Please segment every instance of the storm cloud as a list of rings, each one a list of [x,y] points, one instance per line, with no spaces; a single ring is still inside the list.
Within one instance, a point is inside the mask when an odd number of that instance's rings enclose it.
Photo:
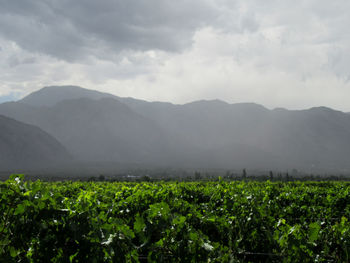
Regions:
[[[96,1],[92,0],[82,1],[50,1],[46,0],[42,1],[29,0],[24,2],[10,0],[1,2],[0,9],[0,26],[3,37],[13,40],[21,47],[33,52],[43,53],[68,61],[80,59],[86,56],[93,55],[104,59],[108,52],[117,53],[127,50],[162,50],[172,52],[179,51],[191,45],[192,36],[197,29],[206,25],[210,25],[210,22],[217,19],[218,11],[210,1],[163,1],[159,0],[127,1],[116,1],[112,0]]]
[[[158,0],[102,1],[84,0],[50,0],[36,1],[2,0],[0,6],[0,97],[8,98],[11,93],[25,95],[46,85],[72,84],[113,93],[120,96],[129,96],[150,100],[164,100],[180,103],[201,99],[221,99],[231,102],[253,101],[269,107],[305,108],[322,105],[350,111],[347,101],[350,95],[350,32],[347,27],[350,23],[350,4],[347,0],[331,1],[312,1],[203,0],[181,1]]]

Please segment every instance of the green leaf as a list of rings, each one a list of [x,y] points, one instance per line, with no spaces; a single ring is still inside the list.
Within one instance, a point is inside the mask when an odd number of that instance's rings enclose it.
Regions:
[[[76,253],[70,256],[69,259],[70,262],[73,262],[74,258],[77,256],[79,252],[76,252]]]
[[[159,202],[161,203],[158,203],[150,205],[149,212],[149,214],[150,218],[157,217],[159,217],[168,218],[170,213],[170,209],[168,204],[164,202]]]
[[[309,224],[309,242],[311,242],[311,243],[317,240],[318,238],[320,227],[320,225],[316,222]]]
[[[14,215],[15,213],[15,215],[22,214],[25,212],[25,205],[23,204],[19,204],[16,208]]]
[[[10,253],[11,257],[15,258],[16,256],[17,258],[18,253],[16,249],[15,248],[11,246],[9,250],[10,250]]]
[[[178,216],[180,217],[175,217],[172,222],[173,222],[173,224],[177,225],[181,225],[186,221],[186,217],[182,216]]]
[[[143,231],[143,230],[145,226],[145,224],[143,218],[138,214],[136,217],[134,224],[134,229],[136,233],[138,233],[142,231]]]

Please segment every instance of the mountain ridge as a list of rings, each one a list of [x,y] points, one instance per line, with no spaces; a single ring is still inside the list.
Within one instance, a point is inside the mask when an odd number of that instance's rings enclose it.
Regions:
[[[350,143],[350,114],[324,107],[315,107],[304,110],[268,109],[256,103],[236,103],[232,104],[219,100],[203,100],[181,105],[161,102],[150,102],[129,98],[123,98],[110,94],[69,86],[54,86],[31,94],[17,102],[0,104],[0,113],[19,120],[38,126],[59,140],[76,158],[84,160],[107,160],[111,162],[135,162],[173,167],[238,168],[250,167],[268,169],[305,169],[316,170],[349,169]]]
[[[27,95],[21,99],[15,102],[22,102],[28,104],[32,106],[49,106],[45,104],[50,104],[49,107],[61,100],[85,97],[86,98],[94,99],[98,99],[106,97],[117,99],[127,104],[138,103],[164,104],[168,105],[177,106],[183,106],[196,104],[209,103],[213,103],[231,105],[247,105],[261,107],[271,111],[272,110],[302,111],[305,111],[315,109],[327,109],[331,110],[345,113],[350,114],[350,112],[347,112],[335,109],[325,106],[313,106],[309,108],[301,109],[287,109],[282,107],[278,107],[271,109],[266,108],[264,105],[258,103],[252,102],[242,102],[230,103],[220,99],[202,99],[180,104],[164,101],[149,101],[141,99],[130,97],[122,97],[106,92],[97,91],[97,90],[83,88],[79,86],[73,85],[65,85],[61,86],[46,86]],[[45,100],[45,98],[37,95],[43,95],[49,94],[50,98],[55,97],[53,101],[46,102],[43,104],[42,100]],[[0,104],[9,103],[10,102],[4,102]],[[52,93],[56,93],[54,97]],[[66,95],[63,98],[63,93]],[[38,97],[34,99],[33,97]]]

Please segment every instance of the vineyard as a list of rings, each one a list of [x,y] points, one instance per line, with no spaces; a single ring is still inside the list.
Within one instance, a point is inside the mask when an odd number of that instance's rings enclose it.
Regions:
[[[83,182],[58,182],[24,181],[22,176],[14,175],[8,180],[0,183],[0,262],[350,262],[350,183],[342,182],[226,182],[221,180],[209,182],[143,182],[139,183]]]

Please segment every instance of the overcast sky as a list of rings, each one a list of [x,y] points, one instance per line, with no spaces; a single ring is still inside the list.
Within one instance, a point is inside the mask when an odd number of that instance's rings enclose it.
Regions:
[[[203,99],[220,99],[231,103],[242,102],[255,102],[270,108],[280,107],[299,109],[322,105],[350,112],[350,1],[346,0],[263,0],[98,0],[0,0],[0,102],[20,98],[29,93],[48,85],[75,85],[112,93],[119,96],[129,96],[152,101],[156,100],[183,103]]]

